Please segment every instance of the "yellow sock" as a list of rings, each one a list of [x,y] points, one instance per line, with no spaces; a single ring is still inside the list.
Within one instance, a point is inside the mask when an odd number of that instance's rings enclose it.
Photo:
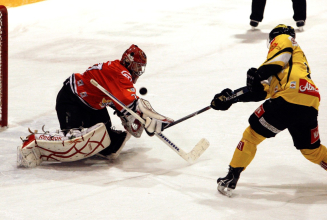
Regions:
[[[266,138],[258,134],[249,126],[244,132],[241,140],[237,146],[234,153],[233,157],[229,165],[235,168],[238,167],[244,167],[244,169],[250,164],[254,157],[257,149],[257,145],[261,143],[261,142]]]
[[[318,148],[314,149],[302,149],[301,152],[305,158],[312,162],[321,165],[326,171],[327,169],[327,150],[325,146],[324,145],[320,145]]]

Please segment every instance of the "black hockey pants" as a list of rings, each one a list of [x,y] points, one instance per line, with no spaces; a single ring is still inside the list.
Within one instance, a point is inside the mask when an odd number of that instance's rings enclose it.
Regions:
[[[266,0],[252,0],[252,9],[250,17],[251,20],[254,20],[260,22],[263,20],[264,10],[265,10]],[[304,20],[305,22],[306,18],[306,0],[292,0],[294,14],[293,18],[295,21]],[[278,12],[275,13],[278,14]]]
[[[111,122],[110,117],[106,108],[99,110],[94,110],[87,106],[74,94],[70,88],[69,83],[66,81],[57,96],[56,103],[56,108],[58,119],[60,124],[60,128],[63,130],[82,127],[87,128],[101,122],[105,123],[108,131],[110,130],[111,126]]]

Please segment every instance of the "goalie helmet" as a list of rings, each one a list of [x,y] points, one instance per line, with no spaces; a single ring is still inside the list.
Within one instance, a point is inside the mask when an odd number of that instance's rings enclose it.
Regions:
[[[281,24],[279,25],[278,25],[273,29],[272,30],[269,34],[269,43],[276,37],[279,35],[284,34],[290,35],[291,36],[295,39],[296,36],[295,31],[293,27],[284,25],[285,24]]]
[[[147,58],[145,53],[136,45],[132,44],[134,45],[129,46],[131,47],[125,51],[120,62],[124,67],[126,67],[131,74],[132,75],[133,83],[135,84],[139,76],[140,76],[144,73],[147,62]]]

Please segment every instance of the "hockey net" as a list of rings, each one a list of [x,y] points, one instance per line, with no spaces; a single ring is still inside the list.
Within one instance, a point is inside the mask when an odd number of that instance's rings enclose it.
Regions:
[[[2,5],[0,5],[0,127],[6,127],[8,124],[8,15],[6,7]]]

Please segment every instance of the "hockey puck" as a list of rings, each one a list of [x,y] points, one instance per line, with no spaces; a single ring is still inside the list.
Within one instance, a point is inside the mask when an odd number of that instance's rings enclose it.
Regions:
[[[141,87],[139,91],[140,94],[142,95],[146,95],[147,93],[147,89],[145,87]]]

